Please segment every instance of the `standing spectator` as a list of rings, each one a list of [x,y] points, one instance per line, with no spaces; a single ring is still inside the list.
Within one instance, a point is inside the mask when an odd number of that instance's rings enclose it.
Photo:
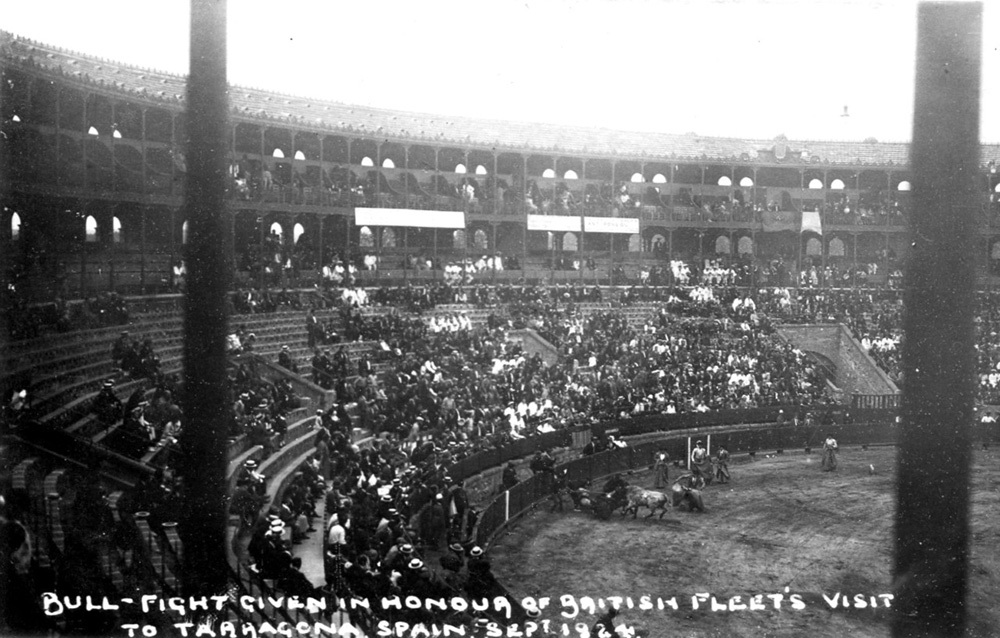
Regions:
[[[730,454],[724,445],[720,445],[717,452],[716,459],[716,467],[715,474],[716,480],[720,483],[728,483],[730,479],[730,473],[728,469],[728,465]]]
[[[836,440],[832,435],[828,435],[824,441],[823,452],[822,467],[823,471],[832,471],[837,469],[838,463],[838,445]]]
[[[669,457],[666,451],[662,449],[656,452],[655,456],[654,465],[655,483],[654,487],[658,489],[667,487],[669,484]]]

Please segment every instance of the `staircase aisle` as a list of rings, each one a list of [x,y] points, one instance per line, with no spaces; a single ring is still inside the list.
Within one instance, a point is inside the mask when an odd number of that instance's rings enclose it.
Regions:
[[[325,586],[324,553],[324,539],[326,527],[325,499],[320,498],[316,506],[317,516],[312,524],[316,531],[308,533],[306,539],[299,544],[293,546],[293,556],[302,558],[301,571],[315,588]]]

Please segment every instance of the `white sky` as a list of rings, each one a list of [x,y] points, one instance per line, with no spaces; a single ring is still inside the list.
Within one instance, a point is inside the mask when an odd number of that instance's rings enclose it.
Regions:
[[[914,0],[868,2],[861,0],[637,0],[628,2],[608,0],[229,0],[229,82],[343,102],[442,114],[718,136],[807,139],[905,141],[911,137],[917,5]],[[0,0],[0,29],[72,50],[175,73],[187,73],[189,4],[187,0]],[[1000,5],[984,7],[983,114],[981,136],[986,143],[1000,140],[1000,101]]]

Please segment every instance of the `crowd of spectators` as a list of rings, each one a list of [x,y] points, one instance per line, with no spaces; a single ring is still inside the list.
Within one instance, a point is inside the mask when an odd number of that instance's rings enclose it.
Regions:
[[[905,223],[905,214],[903,205],[899,200],[887,198],[883,192],[864,192],[859,199],[852,201],[846,195],[834,201],[825,203],[819,208],[824,224],[852,225],[901,225]]]
[[[438,313],[422,317],[392,312],[366,313],[358,302],[330,290],[331,303],[344,307],[345,339],[379,342],[385,368],[376,374],[370,351],[354,362],[340,343],[318,350],[329,362],[312,363],[318,382],[336,390],[336,405],[319,415],[316,462],[303,468],[281,500],[256,518],[261,483],[252,466],[245,468],[239,480],[240,512],[253,538],[249,554],[256,566],[289,592],[311,592],[286,546],[319,528],[315,503],[324,498],[327,506],[327,585],[336,594],[380,595],[416,591],[479,595],[499,591],[480,548],[473,547],[470,534],[476,515],[461,484],[447,478],[447,468],[460,458],[534,434],[585,423],[639,416],[780,405],[822,405],[829,400],[820,376],[805,355],[778,338],[768,320],[845,320],[872,351],[888,350],[885,332],[900,323],[890,292],[882,298],[858,291],[771,289],[750,294],[722,282],[694,287],[632,287],[610,301],[599,288],[582,286],[476,286],[459,289],[445,284],[372,290],[371,305],[393,305],[423,310],[464,297],[464,302],[493,309],[485,320],[475,324],[459,313]],[[269,452],[282,444],[286,413],[299,404],[289,385],[265,383],[245,361],[233,371],[231,434],[246,435]],[[137,442],[132,456],[175,438],[183,418],[176,403],[176,379],[154,378],[154,392],[138,391],[121,410]],[[532,327],[560,351],[561,361],[549,365],[506,337],[516,327]],[[351,426],[363,427],[378,438],[372,450],[361,451],[350,445]],[[625,312],[633,303],[659,300],[658,309],[639,321]],[[167,509],[184,486],[159,487],[151,489]],[[578,304],[606,302],[608,309],[582,313]],[[428,563],[436,556],[440,569]]]
[[[360,315],[359,336],[383,341],[388,367],[377,375],[361,363],[355,369],[341,350],[331,374],[338,404],[317,415],[317,458],[303,469],[295,494],[265,511],[252,525],[249,558],[262,573],[274,578],[289,592],[310,591],[288,549],[318,527],[314,503],[324,498],[327,512],[325,565],[327,593],[376,597],[418,593],[422,598],[459,595],[476,597],[501,594],[482,549],[474,546],[471,532],[477,515],[462,484],[447,476],[448,468],[461,458],[526,436],[583,423],[655,413],[673,413],[775,405],[816,405],[828,400],[823,385],[804,355],[779,339],[749,298],[723,291],[709,299],[691,299],[679,288],[662,309],[636,326],[619,309],[581,314],[576,304],[600,299],[600,290],[581,287],[487,287],[473,296],[498,305],[486,321],[473,325],[455,314],[439,313],[426,318],[389,313]],[[508,329],[522,325],[537,329],[561,351],[563,361],[549,365],[506,338]],[[377,437],[371,449],[361,450],[350,445],[350,426],[363,427]],[[393,619],[443,621],[417,609],[399,612]],[[396,299],[406,299],[410,292],[385,291]],[[471,616],[455,616],[451,622],[475,622]],[[422,295],[444,294],[424,289]]]

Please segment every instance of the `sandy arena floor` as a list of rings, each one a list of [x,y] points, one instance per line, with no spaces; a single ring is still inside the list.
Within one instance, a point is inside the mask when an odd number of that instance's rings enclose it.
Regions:
[[[573,637],[577,621],[592,625],[598,616],[582,613],[571,621],[563,617],[560,596],[571,595],[578,604],[584,598],[632,597],[634,609],[624,609],[618,620],[648,637],[728,637],[801,636],[839,638],[846,636],[889,636],[889,618],[882,595],[890,592],[894,503],[894,448],[842,449],[838,471],[821,473],[818,454],[793,453],[730,465],[734,480],[728,485],[711,485],[703,492],[707,513],[669,512],[663,519],[621,518],[617,513],[608,521],[597,520],[589,512],[573,512],[567,497],[566,513],[550,514],[546,503],[519,521],[491,550],[497,577],[517,596],[552,597],[544,616],[562,636],[564,622]],[[993,605],[1000,590],[1000,509],[998,452],[979,451],[974,469],[973,530],[969,636],[994,636],[1000,633],[1000,614]],[[711,601],[699,600],[699,610],[692,609],[692,594],[712,594],[727,610],[711,611]],[[647,472],[631,476],[631,483],[653,488],[652,474]],[[766,610],[739,609],[757,594]],[[654,609],[640,610],[642,595],[649,596]],[[835,610],[824,598],[842,594]],[[855,608],[855,596],[860,594],[867,607]],[[665,603],[674,596],[679,609],[674,611]],[[851,608],[841,607],[844,594],[850,597]],[[741,596],[731,611],[727,605],[734,596]],[[789,599],[798,593],[803,609]],[[781,593],[780,610],[774,610],[776,595]],[[665,601],[663,610],[658,609],[657,597]],[[869,463],[875,466],[876,474],[869,476]],[[671,468],[671,479],[681,470]],[[878,610],[870,606],[874,595]]]

